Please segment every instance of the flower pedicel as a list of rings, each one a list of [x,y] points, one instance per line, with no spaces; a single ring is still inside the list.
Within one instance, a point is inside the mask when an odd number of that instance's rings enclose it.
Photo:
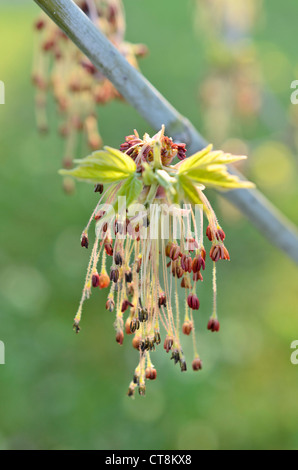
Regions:
[[[181,371],[186,371],[187,367],[181,340],[181,332],[187,336],[192,335],[194,352],[192,368],[196,372],[202,369],[202,362],[197,351],[195,332],[195,318],[200,307],[199,294],[199,285],[203,280],[207,255],[203,234],[203,214],[208,220],[206,235],[211,244],[209,255],[213,262],[213,283],[214,309],[207,328],[214,333],[220,330],[216,305],[216,263],[221,260],[230,260],[229,252],[225,246],[225,235],[209,202],[204,193],[205,186],[226,189],[254,186],[228,173],[226,165],[245,158],[212,150],[212,145],[186,159],[186,146],[164,136],[164,127],[152,138],[146,133],[142,140],[136,132],[127,138],[118,150],[108,147],[76,162],[78,166],[72,170],[60,170],[62,174],[95,184],[95,191],[100,193],[100,199],[81,237],[82,246],[88,248],[88,231],[92,220],[96,222],[96,236],[91,255],[81,300],[74,322],[74,330],[79,333],[83,304],[94,288],[109,289],[105,309],[116,314],[115,324],[116,340],[122,346],[126,334],[133,336],[132,343],[139,357],[132,381],[129,386],[128,396],[133,396],[137,387],[144,396],[146,380],[155,380],[158,374],[151,361],[151,353],[162,341],[162,328],[165,332],[163,347],[175,364],[179,363]],[[108,258],[111,266],[108,273],[107,262]],[[176,156],[179,162],[173,163]]]

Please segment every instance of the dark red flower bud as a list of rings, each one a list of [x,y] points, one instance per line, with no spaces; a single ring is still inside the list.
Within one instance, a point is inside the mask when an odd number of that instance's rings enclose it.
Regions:
[[[177,156],[179,160],[184,160],[186,157],[186,145],[181,143],[182,144],[176,144],[177,146],[178,151]]]
[[[187,297],[187,302],[189,307],[194,310],[199,310],[200,305],[198,297],[194,294],[189,294],[188,299]]]
[[[184,272],[181,266],[177,265],[179,266],[173,266],[172,272],[174,277],[178,277],[176,278],[181,279],[183,276]]]
[[[222,231],[224,230],[220,228],[217,230],[216,237],[217,239],[223,241],[225,240],[226,236],[224,231]]]
[[[192,367],[194,371],[197,371],[202,370],[203,366],[202,362],[199,358],[195,358],[192,363]]]
[[[179,257],[181,253],[180,248],[178,245],[173,243],[171,248],[169,256],[172,260],[172,261],[176,261]]]
[[[127,300],[125,300],[122,302],[121,311],[123,313],[127,310],[129,306],[132,307],[133,307],[133,304]]]
[[[219,332],[220,330],[220,325],[219,321],[215,318],[211,318],[208,323],[207,329],[213,332]]]
[[[147,379],[151,380],[155,380],[157,376],[157,372],[156,369],[152,368],[147,368],[145,372],[146,376]]]
[[[194,273],[198,273],[201,269],[204,270],[205,270],[205,261],[201,254],[197,254],[199,255],[196,255],[192,262],[192,269]]]
[[[159,307],[164,306],[166,307],[167,303],[166,297],[165,293],[161,293],[159,297],[158,303]]]
[[[108,243],[110,242],[106,243],[105,243],[104,247],[106,252],[108,256],[113,256],[113,248],[112,243]]]
[[[111,268],[110,275],[110,279],[112,282],[117,283],[119,279],[119,272],[117,268]]]
[[[192,258],[189,256],[184,254],[181,258],[181,266],[184,271],[190,273],[192,269]]]
[[[213,241],[214,237],[210,226],[209,224],[206,230],[206,234],[207,238],[211,241]]]
[[[173,338],[167,337],[166,336],[164,343],[164,349],[165,349],[167,353],[172,349],[173,343]]]
[[[228,251],[224,245],[213,245],[210,251],[210,258],[215,262],[219,261],[220,259],[225,260],[230,260],[230,256]]]
[[[115,264],[118,266],[122,266],[122,261],[123,263],[122,257],[120,253],[116,253],[115,256]]]
[[[89,242],[88,238],[86,234],[83,234],[81,240],[81,245],[82,247],[86,247],[88,250]]]
[[[104,186],[101,184],[97,184],[94,189],[95,194],[96,193],[98,193],[102,194],[104,189]]]
[[[95,288],[99,286],[100,278],[98,273],[94,273],[92,276],[92,286]]]
[[[128,270],[125,274],[125,279],[126,283],[131,283],[132,281],[132,271],[130,270],[129,272]]]
[[[210,258],[215,262],[219,261],[221,258],[221,247],[218,245],[213,245],[210,251]]]

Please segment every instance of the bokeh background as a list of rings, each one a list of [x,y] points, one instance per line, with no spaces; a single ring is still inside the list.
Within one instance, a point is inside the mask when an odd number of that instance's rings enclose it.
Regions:
[[[219,313],[223,331],[217,336],[204,331],[212,306],[211,283],[208,275],[200,294],[202,307],[198,316],[200,350],[204,365],[202,373],[180,373],[161,349],[153,355],[159,379],[148,386],[146,398],[128,399],[126,392],[137,358],[128,338],[121,349],[114,341],[113,316],[104,309],[104,296],[98,291],[85,306],[81,335],[77,336],[72,332],[72,320],[79,300],[89,254],[79,246],[80,234],[96,201],[91,186],[77,185],[75,194],[68,196],[63,192],[59,175],[63,143],[56,131],[56,116],[54,106],[50,107],[51,134],[40,138],[36,131],[33,105],[34,90],[30,82],[34,36],[32,24],[39,10],[32,0],[0,1],[0,78],[6,84],[6,105],[0,106],[1,206],[0,284],[1,313],[0,338],[6,344],[6,366],[0,366],[0,449],[277,449],[298,449],[298,367],[290,363],[292,341],[298,340],[297,267],[258,233],[237,211],[211,193],[211,197],[228,237],[227,245],[232,255],[232,263],[219,265]],[[298,224],[297,149],[295,142],[295,107],[290,104],[290,83],[298,78],[297,27],[298,3],[293,1],[265,0],[262,18],[252,37],[265,87],[269,94],[269,109],[233,130],[231,138],[244,141],[249,148],[250,160],[244,171],[259,187],[294,223]],[[209,71],[208,42],[194,21],[194,3],[190,1],[168,0],[125,0],[129,41],[147,43],[151,54],[141,62],[142,71],[167,98],[201,130],[206,126],[199,88]],[[135,127],[141,133],[153,131],[128,104],[115,101],[99,111],[100,130],[106,144],[117,147]],[[184,341],[187,358],[192,359],[189,341]]]

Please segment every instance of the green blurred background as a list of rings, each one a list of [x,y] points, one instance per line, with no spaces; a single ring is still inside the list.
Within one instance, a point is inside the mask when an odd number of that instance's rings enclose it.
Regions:
[[[158,380],[148,386],[146,398],[129,399],[125,393],[138,357],[127,339],[121,349],[115,342],[113,326],[114,316],[104,310],[104,295],[95,293],[85,307],[81,334],[77,337],[72,330],[72,321],[79,300],[89,254],[79,246],[80,235],[97,199],[88,185],[78,185],[75,195],[65,196],[57,171],[60,167],[63,144],[56,131],[54,106],[50,110],[52,133],[42,138],[36,132],[33,106],[34,91],[30,81],[34,35],[31,25],[39,11],[33,1],[2,1],[0,8],[0,78],[6,84],[6,105],[0,106],[1,204],[0,290],[1,307],[0,338],[6,344],[6,366],[0,366],[0,449],[252,449],[298,449],[298,367],[290,363],[292,341],[298,340],[297,269],[292,262],[272,246],[243,218],[225,203],[211,196],[228,237],[227,244],[233,259],[232,263],[221,265],[219,271],[219,312],[222,328],[220,335],[212,335],[205,330],[212,306],[210,276],[200,294],[203,307],[198,315],[200,352],[205,365],[202,372],[181,374],[161,349],[152,356],[158,371]],[[193,29],[193,9],[191,1],[169,0],[125,0],[128,26],[127,40],[148,44],[150,55],[141,62],[142,71],[167,98],[200,129],[203,121],[197,89],[206,67],[201,38]],[[265,0],[265,17],[255,34],[263,73],[276,100],[287,115],[290,104],[290,83],[298,77],[296,18],[298,14],[298,3],[293,1]],[[247,172],[265,194],[298,225],[297,152],[289,148],[285,157],[272,161],[269,153],[260,163],[252,156]],[[127,104],[111,103],[99,111],[99,125],[105,143],[117,147],[135,127],[141,133],[153,131]],[[275,145],[280,135],[257,120],[249,132],[249,137],[258,143]],[[185,341],[185,350],[188,360],[192,359],[189,341]],[[269,46],[279,61],[269,60],[267,54]],[[283,113],[277,117],[283,127]]]

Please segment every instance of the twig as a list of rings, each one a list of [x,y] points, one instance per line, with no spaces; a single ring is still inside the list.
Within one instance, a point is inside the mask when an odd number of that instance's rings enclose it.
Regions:
[[[190,155],[206,146],[208,144],[190,122],[184,117],[162,96],[140,72],[133,68],[105,36],[96,27],[72,0],[34,0],[53,20],[106,77],[110,80],[127,101],[157,130],[165,123],[168,134],[177,141],[186,142]],[[221,193],[225,197],[237,207],[260,231],[269,241],[288,254],[291,259],[298,263],[298,229],[280,213],[258,190],[240,189]]]

